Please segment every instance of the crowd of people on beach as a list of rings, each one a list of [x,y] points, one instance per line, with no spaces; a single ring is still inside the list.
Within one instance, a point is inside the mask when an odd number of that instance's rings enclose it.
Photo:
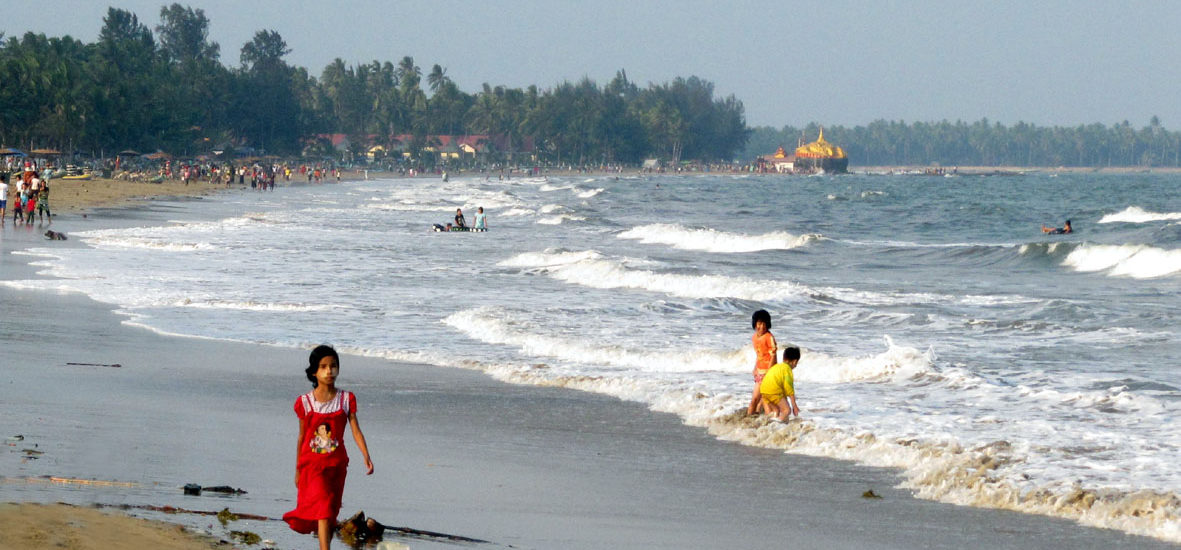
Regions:
[[[52,215],[49,205],[49,198],[50,188],[48,180],[42,179],[39,173],[30,165],[14,177],[9,172],[0,172],[0,222],[6,219],[8,210],[12,211],[13,225],[20,223],[32,225],[36,219],[40,222],[52,222]]]

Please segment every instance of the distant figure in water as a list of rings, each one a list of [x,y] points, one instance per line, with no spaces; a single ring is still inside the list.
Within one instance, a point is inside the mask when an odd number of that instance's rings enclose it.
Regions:
[[[1072,228],[1070,220],[1066,220],[1063,227],[1059,228],[1050,228],[1043,224],[1042,229],[1043,233],[1052,234],[1068,234],[1072,233]]]

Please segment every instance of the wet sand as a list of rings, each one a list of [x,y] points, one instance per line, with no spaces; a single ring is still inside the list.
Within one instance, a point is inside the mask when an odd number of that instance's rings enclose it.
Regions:
[[[667,414],[655,413],[638,404],[567,389],[506,385],[477,372],[345,355],[339,385],[358,394],[359,416],[377,470],[365,477],[351,437],[345,439],[354,459],[346,489],[341,519],[361,509],[384,524],[480,539],[487,543],[469,544],[432,536],[390,536],[415,548],[618,548],[657,549],[771,547],[848,549],[861,548],[1176,548],[1166,543],[1045,517],[948,505],[912,498],[891,471],[721,442]],[[133,507],[111,516],[116,523],[143,525],[143,517],[228,541],[230,530],[251,531],[283,548],[314,548],[313,538],[297,535],[277,520],[241,520],[222,526],[207,515],[158,513],[138,507],[168,506],[205,512],[222,509],[276,519],[294,506],[294,397],[310,388],[302,373],[307,350],[167,336],[126,324],[110,307],[81,296],[22,291],[0,285],[0,341],[5,342],[1,438],[23,436],[0,450],[0,501],[25,503],[18,510],[37,509],[26,503],[67,502],[81,507],[62,509],[64,517],[87,523],[90,504]],[[8,225],[0,233],[0,279],[28,279],[36,268],[11,251],[32,247],[82,246],[78,241],[52,242]],[[103,211],[102,223],[163,223],[176,207],[149,202],[137,208]],[[184,495],[183,484],[230,485],[247,491],[246,495]],[[103,545],[104,549],[155,547],[129,526],[121,539]],[[108,483],[46,483],[46,475]],[[83,220],[65,219],[54,226],[67,233]],[[864,498],[870,489],[882,498]]]

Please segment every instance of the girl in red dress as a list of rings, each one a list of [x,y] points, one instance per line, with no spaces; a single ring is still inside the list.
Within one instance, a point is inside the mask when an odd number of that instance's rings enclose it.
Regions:
[[[329,550],[332,535],[340,508],[349,459],[343,441],[345,425],[350,423],[355,441],[364,458],[367,475],[371,475],[374,469],[356,414],[357,405],[353,393],[336,389],[335,382],[339,372],[339,357],[333,348],[322,344],[311,352],[306,375],[313,385],[313,390],[298,397],[294,405],[295,413],[300,420],[295,481],[298,490],[296,508],[282,516],[292,529],[301,533],[317,532],[321,550]]]

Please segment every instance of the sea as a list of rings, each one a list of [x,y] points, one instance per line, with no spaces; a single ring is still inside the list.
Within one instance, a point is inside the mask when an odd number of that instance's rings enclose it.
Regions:
[[[168,221],[75,232],[69,238],[86,246],[41,246],[23,251],[40,275],[0,283],[18,289],[79,293],[109,305],[131,324],[165,334],[293,347],[330,343],[343,352],[484,372],[498,380],[603,393],[673,414],[722,440],[894,469],[901,485],[924,499],[1070,518],[1084,524],[1181,542],[1181,247],[1181,174],[1038,173],[947,177],[877,173],[809,176],[710,174],[598,175],[402,177],[376,172],[354,182],[282,185],[272,192],[239,191],[175,204]],[[744,416],[752,388],[751,313],[768,309],[779,347],[799,346],[804,354],[794,374],[801,417],[782,425]],[[488,214],[488,232],[434,232],[461,208],[470,224],[479,206]],[[1074,234],[1045,235],[1041,225],[1059,226],[1070,218]]]

